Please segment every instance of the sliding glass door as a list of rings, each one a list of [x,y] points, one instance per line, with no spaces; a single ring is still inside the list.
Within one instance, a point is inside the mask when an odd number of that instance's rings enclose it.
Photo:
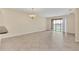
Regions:
[[[63,32],[63,20],[53,20],[53,31],[59,32]]]

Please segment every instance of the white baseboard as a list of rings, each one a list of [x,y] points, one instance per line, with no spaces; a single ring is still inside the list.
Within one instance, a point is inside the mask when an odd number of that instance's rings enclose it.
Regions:
[[[27,34],[37,33],[46,31],[47,30],[42,30],[40,31],[32,32],[24,33],[20,33],[16,34],[10,33],[2,35],[0,35],[0,39],[13,37],[19,36]]]

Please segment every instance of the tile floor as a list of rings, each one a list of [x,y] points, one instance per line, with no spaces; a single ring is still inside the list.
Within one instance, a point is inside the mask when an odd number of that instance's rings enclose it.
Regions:
[[[79,51],[79,43],[76,43],[75,40],[75,36],[70,34],[65,35],[65,34],[58,32],[48,31],[45,31],[36,33],[28,34],[27,34],[19,36],[14,37],[6,38],[1,39],[0,44],[0,51]]]

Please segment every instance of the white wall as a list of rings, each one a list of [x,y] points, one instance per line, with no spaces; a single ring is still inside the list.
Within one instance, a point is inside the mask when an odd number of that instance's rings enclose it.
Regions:
[[[46,30],[46,19],[42,17],[40,17],[40,16],[35,19],[34,20],[29,18],[26,13],[21,12],[10,9],[2,9],[2,11],[1,9],[4,20],[4,24],[3,22],[4,26],[6,26],[9,32],[8,34],[2,35],[2,37],[14,36],[18,35],[31,33],[36,32],[42,31]]]
[[[0,26],[3,26],[3,16],[1,10],[0,13]]]
[[[46,23],[47,32],[48,31],[52,30],[51,29],[51,24],[52,26],[51,22],[51,18],[47,18]]]
[[[78,42],[79,42],[79,8],[78,8],[74,10],[75,18],[75,41]]]
[[[66,18],[67,22],[66,26],[67,28],[67,32],[70,33],[75,33],[75,17],[74,13],[70,13],[72,14],[67,15],[67,20]]]

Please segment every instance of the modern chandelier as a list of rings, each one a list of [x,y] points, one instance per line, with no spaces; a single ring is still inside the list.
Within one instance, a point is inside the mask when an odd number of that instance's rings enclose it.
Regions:
[[[31,8],[31,12],[32,11],[28,16],[32,19],[35,19],[36,18],[36,14],[34,12],[34,8]]]

